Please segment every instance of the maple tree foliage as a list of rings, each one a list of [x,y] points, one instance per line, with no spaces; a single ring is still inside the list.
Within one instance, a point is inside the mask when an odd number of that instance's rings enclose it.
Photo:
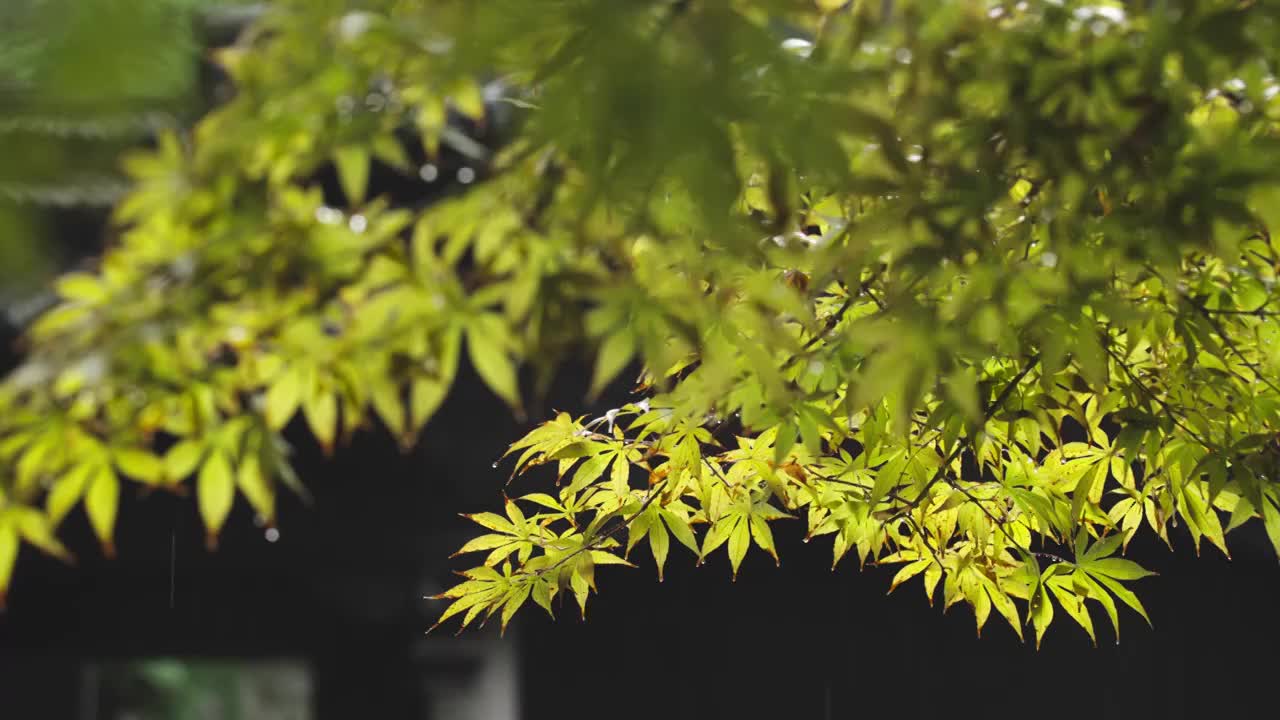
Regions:
[[[560,413],[512,445],[508,460],[526,493],[469,516],[482,528],[459,552],[477,562],[451,590],[441,620],[509,619],[530,600],[552,613],[559,595],[585,606],[603,566],[626,564],[633,548],[646,544],[660,574],[675,544],[702,561],[723,550],[735,572],[751,548],[775,555],[775,528],[831,539],[834,558],[899,565],[893,585],[917,578],[942,605],[969,604],[980,631],[993,612],[1038,642],[1057,615],[1094,634],[1097,608],[1118,632],[1121,605],[1146,616],[1132,584],[1149,573],[1122,554],[1140,531],[1168,540],[1172,523],[1227,553],[1229,531],[1259,521],[1279,549],[1280,326],[1275,286],[1280,267],[1280,158],[1279,9],[1249,0],[1142,3],[772,0],[481,0],[288,0],[276,3],[241,44],[221,54],[237,95],[194,127],[127,161],[136,186],[115,210],[122,234],[96,270],[60,278],[61,303],[29,327],[30,353],[0,388],[0,586],[7,582],[20,540],[61,555],[55,527],[79,503],[109,548],[121,491],[191,485],[212,541],[239,497],[269,521],[279,488],[297,484],[279,433],[299,413],[325,448],[374,421],[410,444],[445,398],[463,356],[516,412],[572,353],[592,352],[596,393],[637,362],[644,368],[634,401],[597,417]],[[431,177],[442,146],[486,160],[486,173],[459,176],[462,190],[423,208],[369,195],[371,167]],[[517,109],[520,124],[497,152],[458,136],[451,115],[485,123],[494,104]],[[334,166],[344,197],[327,198],[316,172]],[[519,387],[522,366],[539,387]]]

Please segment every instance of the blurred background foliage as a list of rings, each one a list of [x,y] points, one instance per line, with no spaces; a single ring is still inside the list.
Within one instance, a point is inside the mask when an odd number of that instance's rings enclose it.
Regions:
[[[0,303],[6,303],[46,283],[53,270],[75,258],[77,251],[67,252],[66,240],[50,236],[53,213],[111,206],[127,191],[128,183],[118,167],[121,151],[149,142],[157,131],[191,122],[209,107],[201,93],[205,46],[229,20],[257,6],[247,0],[7,0],[0,7],[0,183]],[[97,236],[70,240],[80,253],[101,243]]]
[[[100,664],[88,671],[95,682],[88,683],[84,692],[97,695],[82,700],[97,710],[90,715],[97,720],[308,720],[312,718],[311,683],[305,666],[288,662],[167,658],[152,658]]]

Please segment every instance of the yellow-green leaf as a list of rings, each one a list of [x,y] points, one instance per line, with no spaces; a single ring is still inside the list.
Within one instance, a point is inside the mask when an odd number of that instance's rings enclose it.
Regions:
[[[1039,649],[1042,638],[1052,621],[1054,613],[1052,603],[1042,582],[1031,600],[1030,614],[1036,633],[1036,648]]]
[[[291,367],[279,375],[267,391],[265,398],[265,415],[268,426],[274,430],[280,430],[286,425],[296,412],[302,397],[302,375],[298,369]]]
[[[892,593],[894,589],[904,582],[929,568],[933,563],[932,558],[924,558],[910,563],[900,568],[893,578],[888,592]]]
[[[410,394],[411,416],[411,432],[418,432],[434,414],[443,402],[448,392],[448,385],[433,378],[419,378],[412,383]]]
[[[653,555],[657,569],[660,583],[663,579],[663,574],[666,560],[668,555],[670,542],[668,532],[666,528],[660,520],[652,523],[648,536],[651,551]]]
[[[351,205],[358,205],[364,201],[368,182],[370,166],[370,154],[368,148],[353,146],[347,146],[336,150],[333,155],[335,165],[344,194]]]
[[[750,533],[754,541],[757,546],[771,555],[774,559],[776,565],[780,565],[780,560],[776,551],[770,527],[763,516],[752,514],[749,519],[749,527]]]
[[[235,489],[235,481],[231,461],[226,455],[220,452],[215,452],[208,457],[201,468],[197,483],[197,499],[200,513],[206,528],[208,545],[216,547],[216,539],[233,505]]]
[[[323,448],[327,451],[332,449],[337,434],[338,408],[338,401],[336,395],[330,392],[317,388],[304,403],[304,414],[313,433]]]
[[[118,478],[109,466],[99,464],[92,475],[85,492],[85,507],[91,524],[107,555],[114,555],[113,533],[118,511],[120,486]]]
[[[264,520],[269,523],[273,522],[275,517],[275,487],[264,471],[260,459],[255,455],[250,455],[242,459],[236,474],[236,481],[237,485],[257,514]]]
[[[55,481],[46,498],[46,509],[52,522],[56,525],[60,523],[65,516],[83,496],[89,480],[95,473],[96,465],[85,463],[75,467]]]
[[[529,597],[533,586],[529,583],[525,583],[514,588],[503,606],[501,617],[501,633],[505,633],[507,627],[510,620],[519,608]]]
[[[386,427],[398,438],[404,436],[406,431],[406,412],[402,399],[400,386],[390,378],[378,376],[372,384],[370,399],[372,405]]]
[[[592,396],[598,395],[600,391],[624,369],[635,353],[635,346],[634,339],[629,330],[624,329],[607,336],[601,344],[598,353],[590,392]]]
[[[738,570],[750,544],[750,536],[749,523],[739,518],[729,536],[728,543],[728,551],[735,581]]]
[[[512,407],[520,407],[515,365],[509,356],[501,333],[498,329],[500,323],[495,321],[478,321],[467,328],[467,342],[468,354],[477,372],[489,387]]]
[[[166,478],[169,482],[178,482],[192,474],[200,464],[206,451],[204,445],[194,440],[183,440],[171,447],[166,453],[164,460],[164,470]]]
[[[0,609],[5,608],[5,599],[12,576],[19,549],[19,541],[17,531],[8,523],[0,523]]]
[[[14,509],[10,511],[13,523],[20,537],[28,543],[48,554],[65,560],[70,558],[70,554],[54,534],[54,527],[49,518],[38,510],[27,507]]]
[[[165,467],[161,459],[149,451],[138,448],[116,448],[112,453],[117,468],[125,475],[140,482],[148,484],[157,484],[163,479]]]

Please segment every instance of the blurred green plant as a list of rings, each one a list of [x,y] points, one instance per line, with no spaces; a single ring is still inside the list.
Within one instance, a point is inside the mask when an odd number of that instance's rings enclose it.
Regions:
[[[8,0],[0,10],[0,158],[0,259],[0,287],[26,289],[30,279],[48,280],[48,268],[64,259],[49,251],[54,240],[26,226],[43,224],[45,217],[69,207],[108,207],[119,200],[129,187],[118,166],[121,152],[147,141],[157,130],[191,123],[203,109],[198,81],[204,29],[201,20],[221,9],[245,4],[216,0],[149,0],[140,4],[113,0]]]
[[[512,446],[516,473],[553,464],[557,484],[471,517],[487,530],[461,550],[488,554],[455,588],[441,619],[510,618],[530,598],[548,610],[561,592],[585,605],[600,565],[627,564],[627,551],[646,542],[661,572],[673,538],[702,560],[724,547],[735,573],[751,545],[774,555],[774,522],[791,516],[834,543],[834,557],[902,565],[894,585],[920,575],[929,595],[972,606],[980,631],[994,609],[1020,636],[1029,622],[1038,642],[1059,610],[1093,636],[1092,604],[1117,628],[1119,603],[1146,614],[1128,583],[1150,573],[1120,555],[1139,530],[1166,540],[1175,522],[1226,552],[1226,532],[1256,518],[1280,548],[1277,422],[1280,418],[1277,225],[1280,13],[1273,4],[1211,0],[1142,4],[909,0],[891,4],[810,0],[455,2],[299,0],[277,3],[247,43],[220,56],[238,86],[232,102],[128,164],[137,186],[115,210],[123,234],[96,272],[71,274],[57,282],[63,302],[30,327],[31,353],[0,389],[4,506],[0,511],[0,582],[7,578],[19,540],[62,554],[53,529],[79,504],[108,549],[124,484],[178,491],[191,484],[212,544],[239,495],[270,522],[279,485],[295,485],[280,432],[299,416],[326,450],[375,419],[410,444],[446,396],[464,353],[483,380],[517,412],[522,408],[521,367],[539,393],[565,357],[595,352],[594,393],[638,360],[645,367],[637,401],[590,420],[563,413]],[[434,179],[435,164],[415,167],[400,137],[408,126],[429,158],[447,141],[450,111],[486,123],[486,100],[525,107],[525,120],[484,177],[459,175],[467,191],[426,208],[401,208],[368,193],[374,164]],[[521,94],[488,99],[477,79],[496,73]],[[315,173],[333,165],[346,198],[326,198]],[[777,26],[804,31],[781,43]]]
[[[113,710],[113,717],[143,720],[202,720],[213,718],[224,720],[303,720],[310,717],[309,683],[302,668],[288,664],[158,658],[108,665],[100,669],[96,690],[109,698],[105,704]]]

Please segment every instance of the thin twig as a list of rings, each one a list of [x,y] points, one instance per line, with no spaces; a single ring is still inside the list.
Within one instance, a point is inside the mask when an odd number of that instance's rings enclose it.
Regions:
[[[901,509],[889,519],[891,521],[905,515],[918,506],[926,498],[933,487],[943,478],[948,468],[961,453],[966,446],[962,443],[956,442],[955,446],[948,454],[921,491],[908,505]],[[1039,362],[1040,357],[1037,353],[1029,359],[1026,365],[1003,389],[999,395],[984,408],[983,413],[982,428],[986,425],[995,409],[1002,405],[1012,392]]]
[[[1116,354],[1104,337],[1101,344],[1103,349],[1116,363],[1141,392],[1163,409],[1170,417],[1177,427],[1185,432],[1207,449],[1211,449],[1216,446],[1187,426],[1182,417],[1176,410],[1149,388],[1136,375],[1126,362]]]
[[[1182,297],[1197,310],[1215,330],[1232,353],[1254,373],[1255,377],[1276,393],[1280,394],[1280,388],[1247,360],[1234,341],[1228,334],[1224,326],[1214,317],[1208,311],[1203,305],[1183,292]]]
[[[566,555],[550,566],[533,572],[533,576],[538,577],[557,569],[575,557],[587,551],[598,549],[607,540],[618,534],[622,530],[628,528],[638,517],[644,513],[657,498],[667,481],[665,480],[653,486],[637,511],[606,532],[600,532],[591,541],[584,543],[581,547]]]

